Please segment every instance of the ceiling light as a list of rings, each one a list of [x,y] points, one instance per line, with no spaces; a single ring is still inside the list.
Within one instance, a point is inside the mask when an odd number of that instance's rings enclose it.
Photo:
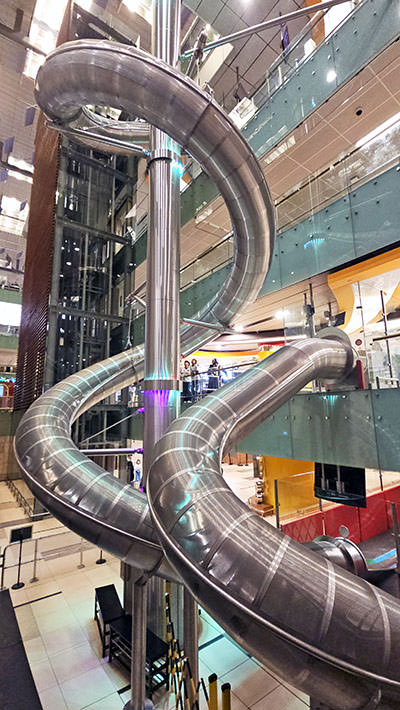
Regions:
[[[29,41],[35,46],[47,53],[54,49],[56,45],[59,32],[67,4],[67,0],[59,0],[55,3],[54,0],[37,0],[32,18],[29,35]],[[23,74],[31,78],[35,78],[38,68],[44,62],[44,57],[28,50]]]
[[[6,302],[2,302],[0,321],[0,325],[11,326],[19,326],[21,318],[21,304],[17,304]]]
[[[400,111],[381,124],[375,129],[366,135],[355,143],[355,147],[360,148],[386,130],[391,127],[400,120]]]
[[[123,0],[122,3],[124,5],[132,12],[135,12],[137,9],[139,2],[138,4],[138,0]]]
[[[289,315],[289,311],[286,309],[279,309],[275,314],[275,318],[279,320],[281,320],[288,316]]]
[[[233,326],[233,330],[237,332],[243,332],[244,328],[243,325],[240,325],[238,324]]]
[[[332,70],[329,70],[326,76],[326,81],[330,83],[331,82],[332,82],[336,79],[337,75],[335,70],[331,69]]]

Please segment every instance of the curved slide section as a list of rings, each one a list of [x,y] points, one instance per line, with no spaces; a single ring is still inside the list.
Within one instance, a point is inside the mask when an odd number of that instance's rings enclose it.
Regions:
[[[194,83],[143,52],[107,42],[83,41],[65,44],[47,58],[38,75],[37,98],[46,115],[58,124],[85,121],[90,113],[80,107],[89,104],[117,106],[154,123],[185,145],[215,180],[230,206],[233,223],[236,255],[230,276],[223,288],[196,317],[200,320],[223,326],[229,323],[243,306],[255,299],[264,281],[271,254],[274,230],[273,213],[267,187],[257,161],[241,135],[219,106]],[[150,519],[145,496],[120,482],[81,453],[71,440],[70,429],[73,422],[83,411],[113,392],[143,377],[143,348],[139,347],[111,358],[78,373],[58,384],[39,398],[26,413],[16,434],[16,453],[31,489],[43,504],[67,525],[94,543],[133,565],[146,570],[153,570],[162,553]],[[188,354],[215,336],[214,329],[184,326],[181,336],[181,351]],[[174,574],[164,559],[159,570],[160,574]],[[179,132],[174,124],[176,115],[180,116]],[[164,108],[155,115],[154,102]]]
[[[395,662],[400,640],[400,606],[397,601],[305,549],[265,523],[236,498],[220,477],[222,452],[314,377],[339,378],[346,374],[352,362],[346,343],[328,338],[303,341],[283,349],[177,418],[156,448],[148,485],[150,513],[144,496],[122,484],[75,449],[70,437],[70,424],[89,406],[143,375],[143,352],[140,347],[79,372],[45,393],[26,413],[16,435],[16,452],[32,490],[42,502],[72,529],[132,564],[151,572],[182,578],[194,595],[244,647],[283,677],[288,673],[299,688],[340,710],[358,710],[376,707],[382,694],[396,707],[400,697],[400,671]],[[245,305],[256,297],[268,270],[273,232],[273,216],[268,190],[254,154],[224,112],[190,80],[143,52],[107,42],[85,41],[65,44],[49,56],[38,74],[37,101],[54,122],[69,124],[81,116],[82,105],[114,105],[162,129],[194,156],[215,181],[230,211],[235,237],[235,260],[228,281],[197,319],[226,327]],[[191,325],[182,330],[182,352],[189,353],[214,336],[214,331]]]
[[[400,605],[397,600],[315,554],[265,522],[235,496],[221,477],[221,460],[225,452],[311,380],[317,378],[338,379],[351,369],[352,356],[343,343],[332,340],[330,332],[327,339],[304,340],[283,348],[249,370],[236,380],[192,407],[175,421],[157,445],[149,474],[147,490],[151,511],[165,554],[193,594],[210,613],[239,643],[281,677],[288,677],[297,688],[339,710],[374,708],[382,691],[398,708],[400,697],[400,670],[398,662],[400,623]]]

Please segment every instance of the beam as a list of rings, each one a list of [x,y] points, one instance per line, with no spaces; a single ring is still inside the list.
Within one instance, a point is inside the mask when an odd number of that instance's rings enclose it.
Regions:
[[[215,48],[241,39],[277,26],[281,26],[292,20],[318,12],[321,12],[330,8],[348,1],[349,0],[324,0],[323,2],[297,10],[247,28],[218,39],[206,45],[202,48],[202,53],[207,52]],[[181,56],[181,59],[191,57],[195,53],[195,49],[185,51]]]

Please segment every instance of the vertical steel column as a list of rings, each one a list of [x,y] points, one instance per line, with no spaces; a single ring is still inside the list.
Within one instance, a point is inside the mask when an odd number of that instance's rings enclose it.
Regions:
[[[149,161],[149,223],[147,244],[145,357],[144,400],[145,411],[143,480],[145,484],[154,446],[178,413],[179,399],[178,365],[179,361],[179,278],[180,176],[175,164],[180,154],[179,147],[166,135],[154,127],[151,132],[151,149]],[[147,583],[140,584],[136,580],[133,591],[132,662],[131,675],[132,698],[127,707],[131,710],[142,710],[145,697],[145,674],[147,607]],[[180,0],[153,0],[153,55],[174,66],[178,64],[180,36]]]
[[[151,134],[151,150],[149,162],[149,224],[147,244],[145,358],[144,404],[145,408],[144,437],[144,480],[145,484],[154,446],[178,413],[179,399],[178,365],[179,361],[179,278],[180,176],[175,164],[179,156],[179,148],[166,134],[152,127]],[[153,0],[153,55],[174,66],[178,64],[179,55],[180,25],[180,0]]]
[[[189,591],[184,587],[184,644],[185,656],[189,659],[191,674],[194,684],[196,689],[199,678],[198,661],[198,607],[197,603]]]
[[[131,642],[132,646],[131,659],[131,700],[124,705],[124,710],[143,710],[144,702],[146,698],[146,689],[145,685],[146,677],[145,667],[146,659],[146,640],[147,618],[147,580],[144,576],[138,578],[137,575],[133,584],[132,613],[132,637]]]

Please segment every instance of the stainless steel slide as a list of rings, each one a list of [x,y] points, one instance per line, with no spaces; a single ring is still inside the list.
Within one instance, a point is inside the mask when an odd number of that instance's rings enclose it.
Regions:
[[[235,497],[220,476],[222,452],[316,376],[335,379],[346,376],[353,363],[347,342],[328,333],[326,338],[302,341],[281,350],[177,418],[156,448],[148,482],[149,511],[144,495],[118,481],[80,453],[70,439],[70,425],[86,408],[143,375],[143,350],[139,347],[79,372],[48,391],[27,411],[16,434],[16,452],[29,485],[41,501],[70,528],[131,564],[151,572],[182,579],[196,597],[238,642],[283,677],[287,675],[298,688],[339,710],[358,710],[376,707],[381,695],[395,708],[400,703],[400,668],[397,662],[400,639],[400,606],[396,600],[290,540],[260,519]],[[228,325],[241,308],[256,297],[268,270],[273,233],[273,214],[268,190],[254,154],[221,108],[189,80],[146,53],[109,42],[85,41],[65,44],[49,56],[38,74],[37,97],[40,105],[51,120],[67,126],[81,118],[82,105],[109,105],[122,108],[168,133],[195,157],[216,182],[230,212],[235,236],[235,260],[229,280],[197,318],[212,324]],[[182,330],[182,352],[189,353],[214,336],[214,331],[189,325]]]

